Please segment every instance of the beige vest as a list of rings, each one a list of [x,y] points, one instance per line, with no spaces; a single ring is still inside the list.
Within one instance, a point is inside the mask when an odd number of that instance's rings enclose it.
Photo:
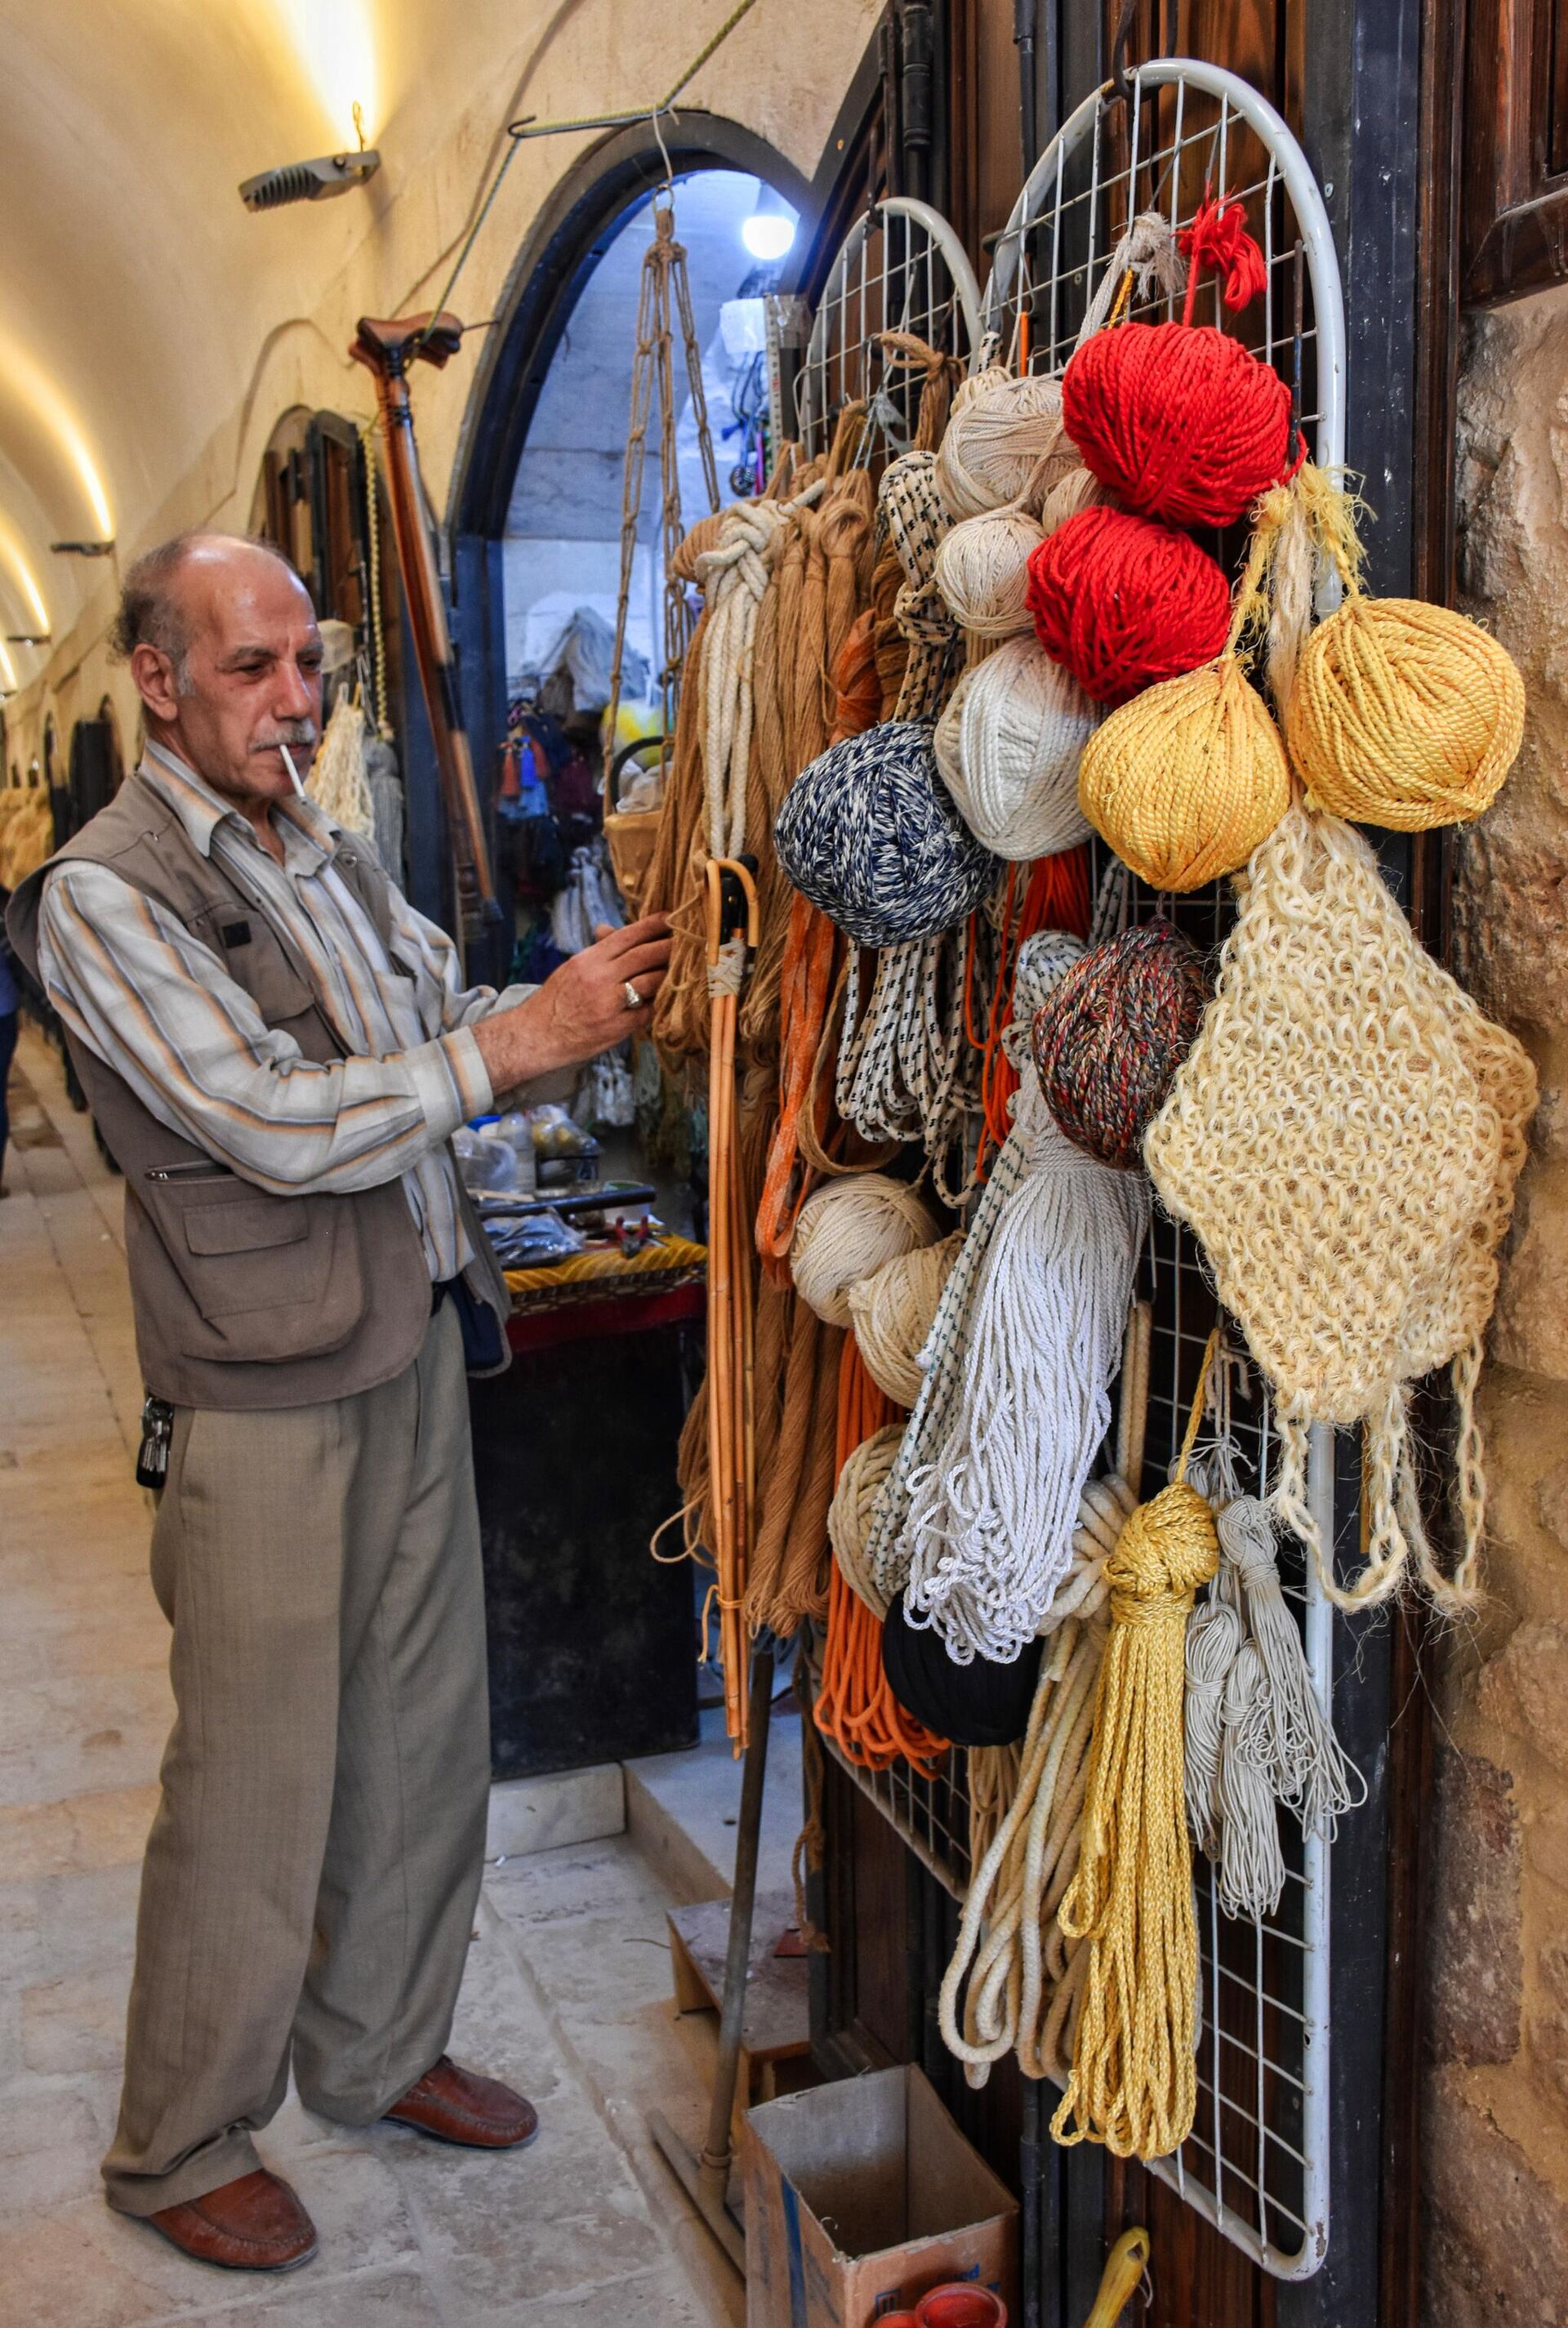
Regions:
[[[72,1037],[70,1053],[99,1129],[126,1178],[126,1239],[140,1363],[148,1392],[174,1404],[229,1409],[287,1407],[343,1397],[395,1376],[413,1359],[429,1321],[432,1294],[427,1267],[400,1178],[358,1194],[270,1194],[236,1175],[158,1122],[120,1075]],[[14,951],[36,979],[42,887],[55,866],[72,859],[104,864],[180,921],[250,996],[267,1024],[292,1037],[307,1060],[325,1064],[344,1055],[303,957],[216,863],[195,848],[175,812],[136,775],[72,840],[16,890],[6,920]],[[391,936],[388,884],[368,842],[345,835],[333,864],[383,938]],[[459,1201],[475,1260],[465,1272],[470,1290],[504,1320],[511,1300],[482,1226],[459,1182]]]

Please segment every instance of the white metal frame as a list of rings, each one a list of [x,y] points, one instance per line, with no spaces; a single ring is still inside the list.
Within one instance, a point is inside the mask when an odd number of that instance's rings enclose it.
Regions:
[[[854,399],[873,397],[879,381],[878,335],[886,329],[911,332],[968,365],[978,338],[981,295],[975,274],[953,230],[941,214],[924,202],[902,196],[887,198],[860,215],[844,238],[817,304],[806,350],[794,382],[796,425],[807,457],[826,452],[838,415]],[[900,449],[888,432],[872,427],[860,458],[869,458],[881,432],[887,449]],[[891,249],[888,222],[903,221],[906,230],[902,256]],[[873,259],[870,247],[880,233],[880,253]]]
[[[1027,301],[1040,329],[1029,350],[1029,367],[1059,372],[1071,352],[1075,327],[1063,310],[1081,313],[1105,272],[1114,239],[1135,211],[1159,207],[1175,229],[1188,221],[1181,202],[1193,162],[1203,161],[1205,192],[1247,200],[1260,219],[1266,269],[1261,353],[1289,377],[1300,371],[1303,338],[1312,341],[1315,413],[1300,416],[1320,466],[1338,466],[1346,451],[1346,334],[1341,278],[1327,212],[1306,157],[1275,108],[1235,75],[1199,61],[1170,58],[1133,71],[1126,121],[1127,159],[1112,167],[1106,130],[1121,102],[1107,84],[1078,106],[1031,172],[997,246],[981,311],[981,333],[1017,353],[1019,315]],[[1221,2091],[1221,2047],[1238,2043],[1221,2010],[1220,1917],[1211,1887],[1199,1881],[1205,1988],[1199,2079],[1208,2090],[1213,2146],[1188,2145],[1152,2170],[1272,2275],[1289,2281],[1311,2276],[1328,2252],[1329,2197],[1329,1845],[1321,1836],[1301,1838],[1300,1882],[1289,1884],[1272,1946],[1300,1951],[1300,2009],[1271,1996],[1264,1988],[1264,1932],[1256,1935],[1253,2057],[1257,2066],[1253,2105],[1242,2130],[1257,2160],[1247,2199],[1255,2224],[1231,2203],[1247,2173],[1226,2164],[1225,2127],[1237,2105]],[[1322,1704],[1332,1704],[1332,1610],[1309,1572],[1298,1594],[1310,1666]],[[1272,2144],[1284,2148],[1300,2165],[1299,2241],[1269,2236],[1282,2209],[1265,2190]],[[1334,1542],[1333,1434],[1320,1428],[1312,1432],[1308,1492],[1324,1542]],[[1285,2140],[1269,2117],[1288,2079],[1298,2142]],[[1263,174],[1231,183],[1238,149],[1263,150]],[[1146,117],[1145,99],[1169,90],[1165,126]],[[1319,577],[1319,612],[1326,612],[1338,593],[1334,577]],[[1294,270],[1294,314],[1282,317],[1285,269]],[[1152,316],[1176,310],[1164,297],[1130,312]],[[1203,320],[1225,323],[1216,290]],[[1307,323],[1300,276],[1303,266],[1311,312]]]

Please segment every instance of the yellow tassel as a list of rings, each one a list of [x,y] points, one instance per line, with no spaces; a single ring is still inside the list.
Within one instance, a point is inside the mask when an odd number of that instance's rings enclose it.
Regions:
[[[1175,1482],[1132,1514],[1106,1564],[1112,1626],[1096,1694],[1079,1868],[1057,1914],[1063,1936],[1089,1943],[1084,2000],[1068,2088],[1050,2126],[1057,2142],[1101,2141],[1117,2156],[1160,2157],[1177,2150],[1192,2127],[1197,2095],[1195,2060],[1198,1955],[1183,1793],[1184,1640],[1196,1589],[1216,1572],[1218,1544],[1211,1508],[1184,1478],[1218,1333],[1211,1335]]]

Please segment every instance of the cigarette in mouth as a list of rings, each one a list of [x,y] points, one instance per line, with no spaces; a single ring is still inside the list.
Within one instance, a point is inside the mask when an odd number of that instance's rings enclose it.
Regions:
[[[305,790],[292,756],[286,744],[280,744],[278,747],[291,779],[296,797],[303,800],[305,796]]]

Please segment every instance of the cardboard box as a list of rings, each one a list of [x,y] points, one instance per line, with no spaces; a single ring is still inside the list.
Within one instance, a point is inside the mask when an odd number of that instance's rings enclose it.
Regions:
[[[886,2313],[911,2307],[929,2289],[946,2281],[975,2279],[996,2290],[1017,2323],[1017,2201],[956,2126],[921,2070],[909,2066],[844,2080],[753,2107],[746,2116],[742,2152],[747,2263],[747,2328],[865,2328]]]

